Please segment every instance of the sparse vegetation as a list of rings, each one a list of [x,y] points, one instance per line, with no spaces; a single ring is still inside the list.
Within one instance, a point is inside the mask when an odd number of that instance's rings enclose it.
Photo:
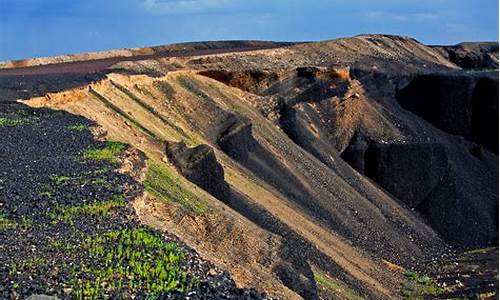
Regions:
[[[182,87],[194,95],[203,100],[213,102],[213,99],[202,90],[198,87],[197,82],[192,79],[186,76],[179,76],[178,78],[178,82],[180,83]]]
[[[179,249],[175,243],[166,243],[157,233],[141,228],[134,228],[107,232],[101,235],[87,238],[83,244],[83,249],[86,253],[87,260],[73,267],[71,284],[74,288],[73,295],[76,299],[101,299],[106,298],[110,295],[121,295],[125,292],[146,296],[150,299],[156,299],[159,293],[173,290],[188,291],[197,284],[197,279],[189,276],[181,267],[185,254]]]
[[[66,183],[71,180],[71,177],[66,176],[62,175],[54,175],[50,176],[50,178],[57,186],[62,185]]]
[[[105,146],[101,148],[94,148],[94,147],[87,149],[83,154],[84,159],[98,160],[105,160],[109,162],[114,163],[118,162],[118,156],[126,147],[125,143],[111,141],[110,142],[106,142]]]
[[[465,252],[465,254],[477,254],[484,253],[497,249],[498,247],[494,246],[496,247],[489,247],[476,249],[472,249]]]
[[[236,113],[241,115],[242,114],[242,110],[240,106],[235,104],[234,104],[232,105],[231,106],[231,110]]]
[[[11,229],[16,227],[16,223],[12,221],[5,216],[5,214],[1,213],[0,214],[0,230],[2,230]]]
[[[38,120],[39,118],[24,111],[20,110],[14,113],[8,114],[6,114],[0,113],[0,128],[3,127],[15,127],[17,126],[31,124]]]
[[[413,271],[407,271],[405,274],[406,279],[402,286],[401,293],[405,300],[417,300],[426,299],[425,296],[433,296],[437,295],[442,292],[442,291],[430,277],[418,273]]]
[[[174,98],[175,96],[175,91],[170,84],[164,81],[159,81],[155,82],[155,87],[163,93],[169,100]]]
[[[335,294],[341,295],[345,298],[351,300],[361,300],[362,298],[358,295],[355,292],[340,281],[334,279],[317,269],[314,272],[314,278],[318,286],[325,289],[329,290]]]
[[[67,130],[70,131],[77,132],[81,132],[89,127],[85,124],[81,123],[76,123],[78,124],[71,125],[66,127]]]
[[[76,216],[86,214],[84,215],[97,216],[103,216],[107,214],[114,208],[118,207],[122,207],[126,205],[126,203],[123,196],[119,195],[114,195],[107,201],[100,201],[88,204],[82,206],[78,206],[58,207],[53,211],[49,213],[49,217],[55,222],[61,222],[71,223]]]
[[[162,167],[150,161],[148,170],[144,184],[146,191],[157,197],[161,200],[170,202],[171,201],[178,202],[184,207],[196,213],[203,213],[207,211],[206,205],[199,200],[198,197],[188,190],[184,189],[174,178],[175,178],[166,167]]]

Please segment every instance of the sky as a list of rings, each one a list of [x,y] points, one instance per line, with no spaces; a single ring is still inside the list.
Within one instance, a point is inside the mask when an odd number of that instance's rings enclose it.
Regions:
[[[367,33],[379,33],[411,36],[426,44],[453,44],[464,41],[498,41],[498,0],[0,0],[0,61],[6,60],[115,49],[149,46],[190,41],[249,39],[285,41],[307,41],[324,40]]]

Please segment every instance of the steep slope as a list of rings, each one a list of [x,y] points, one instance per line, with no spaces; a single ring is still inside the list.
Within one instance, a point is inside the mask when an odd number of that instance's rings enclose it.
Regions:
[[[219,299],[223,297],[245,297],[249,299],[264,299],[254,290],[238,289],[229,275],[202,258],[173,235],[143,226],[135,215],[132,202],[144,197],[142,184],[147,166],[143,153],[123,143],[101,141],[103,130],[87,119],[64,112],[47,109],[33,109],[17,102],[0,105],[2,143],[0,147],[0,183],[0,299],[25,299],[33,294],[48,294],[66,299],[128,298],[143,299],[168,295],[169,299],[184,299],[189,294],[190,299]]]
[[[437,128],[445,130],[405,104],[402,96],[421,75],[460,69],[437,49],[425,46],[410,38],[391,36],[364,35],[358,37],[254,51],[193,56],[140,58],[123,61],[92,75],[58,75],[0,76],[0,91],[5,95],[4,102],[24,96],[28,105],[47,107],[86,117],[104,128],[109,139],[126,142],[144,152],[150,161],[144,197],[134,202],[134,208],[142,223],[173,233],[203,256],[230,272],[239,286],[253,287],[272,296],[312,299],[323,297],[383,299],[399,299],[404,269],[425,270],[425,266],[450,251],[448,243],[461,247],[476,247],[498,242],[497,217],[493,213],[498,205],[498,157],[487,150],[479,150],[472,142],[455,137]],[[487,97],[492,104],[490,93],[476,92],[476,99]],[[407,100],[421,108],[420,95]],[[22,82],[21,88],[12,83],[13,79]],[[479,112],[488,110],[480,104]]]

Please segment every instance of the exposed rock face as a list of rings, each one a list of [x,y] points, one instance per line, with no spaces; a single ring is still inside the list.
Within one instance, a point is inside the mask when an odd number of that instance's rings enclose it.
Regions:
[[[432,190],[443,178],[447,170],[448,159],[444,147],[436,143],[383,144],[379,143],[373,143],[367,148],[364,159],[365,175],[369,177],[375,181],[385,189],[407,204],[412,207],[417,207],[428,195]]]
[[[225,152],[230,156],[238,160],[243,160],[247,158],[248,154],[255,146],[255,142],[252,135],[251,123],[242,121],[241,119],[236,119],[233,123],[228,126],[225,130],[221,132],[220,136],[217,141],[217,143],[221,148]]]
[[[499,50],[498,43],[494,42],[480,42],[478,43],[463,43],[453,46],[440,46],[436,47],[441,53],[441,54],[460,67],[467,69],[494,69],[498,68],[499,58]]]
[[[199,186],[217,198],[223,200],[229,195],[230,191],[228,184],[224,181],[224,170],[217,160],[213,150],[209,145],[200,145],[193,148],[189,148],[182,142],[175,143],[167,142],[165,151],[168,158],[176,167],[179,172],[190,181]]]
[[[248,91],[255,92],[264,90],[268,88],[271,84],[279,79],[278,74],[272,72],[268,72],[257,69],[252,70],[238,71],[234,72],[223,70],[212,70],[202,71],[198,74],[209,77],[224,83],[230,86],[237,87],[243,90]]]
[[[396,94],[400,104],[406,109],[418,115],[442,130],[455,135],[459,135],[467,139],[482,145],[487,149],[498,154],[498,102],[499,94],[498,75],[489,73],[479,74],[460,74],[453,73],[449,74],[422,75],[416,78]]]

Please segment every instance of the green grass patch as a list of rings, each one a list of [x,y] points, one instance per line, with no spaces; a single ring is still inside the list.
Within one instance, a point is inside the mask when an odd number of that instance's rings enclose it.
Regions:
[[[423,300],[427,296],[434,296],[442,293],[442,289],[438,287],[436,283],[429,277],[418,273],[413,271],[408,271],[405,273],[406,281],[402,284],[401,293],[405,300]]]
[[[362,300],[363,298],[361,297],[354,291],[342,282],[329,277],[324,273],[317,269],[313,273],[315,281],[319,287],[326,289],[330,291],[335,294],[341,295],[345,298],[352,300]]]
[[[172,201],[180,203],[184,207],[196,213],[203,213],[208,210],[207,205],[200,201],[200,200],[196,195],[182,187],[180,184],[170,172],[167,168],[159,166],[150,160],[148,171],[144,182],[144,186],[147,191],[161,200],[169,202]]]
[[[126,202],[123,196],[119,195],[114,195],[107,201],[99,201],[81,206],[69,206],[57,207],[54,211],[49,213],[49,216],[53,221],[55,223],[59,222],[72,223],[75,217],[80,215],[99,216],[104,216],[108,214],[112,209],[125,206]]]
[[[67,130],[70,131],[77,132],[81,132],[87,129],[89,127],[85,124],[81,123],[77,123],[66,127]]]
[[[82,154],[85,159],[96,160],[103,160],[108,161],[112,163],[118,163],[118,157],[126,147],[126,144],[119,142],[114,141],[106,142],[105,146],[100,148],[96,148],[92,147],[88,149]]]
[[[157,233],[141,228],[127,229],[108,232],[102,235],[87,238],[84,242],[81,250],[88,259],[80,264],[73,267],[71,273],[72,278],[70,282],[73,287],[73,296],[77,299],[105,299],[114,294],[120,298],[127,293],[133,295],[139,291],[149,299],[155,299],[162,292],[177,290],[186,292],[190,290],[197,284],[198,280],[188,275],[181,266],[185,258],[185,253],[177,247],[176,243],[167,243]]]
[[[22,111],[19,111],[14,114],[0,114],[0,128],[3,127],[15,127],[17,126],[31,124],[37,121],[39,118],[35,116],[30,115],[26,112]]]
[[[1,213],[0,214],[0,230],[15,229],[17,224],[11,220],[7,218],[5,214]]]

